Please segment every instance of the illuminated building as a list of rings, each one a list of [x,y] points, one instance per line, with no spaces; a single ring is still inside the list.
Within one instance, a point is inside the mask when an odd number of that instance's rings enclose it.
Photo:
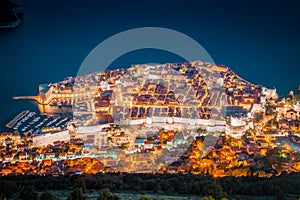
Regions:
[[[230,122],[226,124],[225,132],[226,134],[231,136],[237,139],[241,138],[244,134],[247,129],[247,125],[245,121],[244,121],[242,117],[236,116],[235,117],[231,116],[230,118]]]

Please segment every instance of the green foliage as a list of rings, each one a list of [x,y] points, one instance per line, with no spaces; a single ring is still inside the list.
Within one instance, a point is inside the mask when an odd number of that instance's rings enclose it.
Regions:
[[[266,115],[273,115],[274,114],[276,109],[276,105],[273,103],[269,101],[267,101],[265,107]]]
[[[154,180],[152,179],[148,180],[145,182],[146,189],[149,190],[154,190],[157,184],[158,183]]]
[[[100,191],[100,195],[98,196],[97,200],[120,200],[122,199],[118,196],[112,193],[108,188],[105,188]]]
[[[47,191],[46,191],[42,193],[39,199],[40,200],[57,200],[59,199],[55,197],[51,192]]]
[[[161,184],[157,184],[154,189],[153,191],[156,193],[161,194],[163,193],[162,189],[160,185]]]
[[[33,185],[28,185],[30,186],[23,186],[21,189],[17,198],[19,200],[36,200],[38,199],[38,195]]]
[[[67,200],[86,200],[86,198],[83,194],[83,192],[82,188],[77,188],[73,189],[73,190],[68,197]]]
[[[277,193],[276,191],[276,199],[279,200],[285,200],[286,199],[286,195],[285,194],[282,190],[282,188],[281,190],[278,186],[276,189]]]
[[[121,191],[135,191],[148,193],[149,192],[155,192],[159,194],[186,194],[207,196],[211,196],[217,199],[225,198],[227,195],[253,195],[258,196],[262,195],[275,196],[279,199],[284,199],[284,197],[289,195],[296,196],[300,196],[300,173],[283,174],[268,178],[262,178],[254,176],[244,177],[233,177],[213,178],[209,176],[186,174],[143,174],[111,173],[91,175],[71,176],[61,176],[57,177],[47,176],[12,176],[0,177],[0,198],[13,199],[26,199],[22,195],[30,193],[30,195],[36,193],[34,189],[39,191],[54,190],[69,190],[75,186],[78,187],[69,195],[69,200],[80,199],[85,199],[82,186],[85,185],[87,190],[100,190],[104,188],[108,188],[112,191],[116,190]],[[266,155],[266,160],[273,159],[279,159],[279,153],[274,150]],[[33,185],[31,192],[27,192],[30,185]],[[278,154],[278,157],[273,156]],[[32,199],[36,199],[34,196]]]
[[[199,134],[203,134],[207,132],[205,129],[199,128],[197,130],[198,135]]]
[[[124,150],[128,149],[130,143],[128,142],[126,143],[122,143],[120,148]]]
[[[205,196],[201,198],[203,199],[201,200],[216,200],[211,196]]]
[[[153,198],[149,196],[143,196],[138,199],[140,200],[153,200]]]
[[[9,198],[13,196],[16,192],[17,191],[19,191],[19,187],[17,186],[15,182],[11,181],[0,181],[0,193],[3,198]]]
[[[84,193],[86,188],[86,184],[83,178],[82,177],[78,177],[74,182],[74,186],[72,187],[77,188],[82,188],[83,193]]]
[[[254,113],[254,114],[253,118],[254,116],[254,122],[261,122],[263,120],[264,114],[265,113],[262,112],[258,113]]]
[[[251,129],[247,129],[245,133],[246,136],[256,136],[257,132],[255,129],[249,128]]]
[[[215,200],[222,200],[223,198],[227,198],[227,193],[223,191],[223,189],[221,185],[215,183],[211,183],[213,184],[210,184],[203,188],[203,194],[206,195],[214,197]]]

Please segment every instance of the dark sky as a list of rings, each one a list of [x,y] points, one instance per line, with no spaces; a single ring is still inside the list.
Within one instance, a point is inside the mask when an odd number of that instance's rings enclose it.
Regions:
[[[276,87],[282,95],[299,85],[299,52],[300,40],[299,36],[300,24],[300,1],[283,1],[278,0],[266,1],[262,0],[240,1],[191,1],[159,0],[145,1],[141,0],[121,1],[110,1],[88,0],[83,1],[45,0],[41,1],[31,0],[18,0],[24,11],[24,22],[19,29],[0,33],[0,54],[1,74],[0,85],[9,85],[9,87],[2,88],[1,97],[6,99],[14,95],[35,94],[39,83],[60,81],[67,76],[74,76],[83,60],[94,47],[107,38],[122,31],[134,28],[152,26],[170,28],[181,32],[191,37],[200,43],[217,63],[229,66],[242,77],[252,82],[262,84],[271,88]],[[179,60],[175,56],[157,51],[145,52],[141,51],[123,56],[115,64],[126,66],[131,63],[148,62],[170,62]]]

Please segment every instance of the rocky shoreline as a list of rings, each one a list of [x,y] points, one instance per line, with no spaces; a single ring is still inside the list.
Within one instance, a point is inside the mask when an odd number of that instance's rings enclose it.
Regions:
[[[6,29],[10,29],[19,27],[22,24],[23,20],[23,12],[20,5],[19,5],[8,0],[0,0],[0,30]]]

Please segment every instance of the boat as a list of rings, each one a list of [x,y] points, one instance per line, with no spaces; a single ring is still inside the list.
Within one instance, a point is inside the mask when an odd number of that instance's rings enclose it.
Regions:
[[[30,118],[34,116],[36,113],[34,112],[30,112],[27,116]]]
[[[17,115],[9,122],[6,124],[6,127],[9,128],[13,128],[16,124],[17,123],[25,116],[30,112],[29,110],[25,110],[21,112]]]

